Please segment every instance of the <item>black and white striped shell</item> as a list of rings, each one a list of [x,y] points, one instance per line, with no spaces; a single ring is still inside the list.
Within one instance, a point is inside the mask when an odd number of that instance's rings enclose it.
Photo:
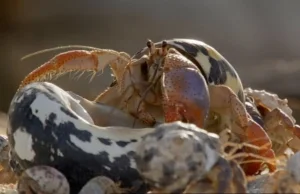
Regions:
[[[199,69],[202,73],[206,80],[209,85],[225,85],[232,89],[238,96],[243,103],[245,99],[243,91],[243,86],[240,78],[238,74],[232,65],[215,49],[209,45],[201,41],[192,39],[172,39],[170,40],[166,40],[168,47],[174,48],[194,63]],[[136,59],[140,58],[147,53],[148,48],[145,47],[134,55],[133,58]],[[155,43],[155,47],[161,47],[163,41]]]

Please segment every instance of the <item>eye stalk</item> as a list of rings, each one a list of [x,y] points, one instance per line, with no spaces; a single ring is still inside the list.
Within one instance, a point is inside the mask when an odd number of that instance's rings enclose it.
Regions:
[[[164,39],[164,41],[162,41],[162,45],[161,54],[163,55],[167,55],[167,50],[168,52],[167,47],[167,43]]]
[[[154,44],[149,38],[147,42],[147,44],[146,42],[148,49],[149,47],[150,55],[156,54],[155,53],[156,50]]]

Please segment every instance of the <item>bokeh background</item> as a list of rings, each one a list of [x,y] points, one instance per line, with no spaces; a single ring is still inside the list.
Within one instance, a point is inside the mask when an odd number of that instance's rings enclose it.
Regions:
[[[7,112],[11,100],[20,82],[29,72],[49,59],[54,55],[65,50],[55,51],[38,55],[23,61],[19,60],[25,55],[43,49],[59,46],[74,44],[93,46],[101,48],[108,48],[133,54],[143,47],[148,37],[154,41],[171,38],[192,38],[199,39],[213,46],[230,61],[239,73],[245,87],[252,87],[278,93],[280,97],[287,97],[297,119],[300,115],[300,89],[299,85],[300,77],[300,43],[299,39],[300,31],[300,0],[253,0],[153,0],[149,1],[133,0],[87,0],[54,0],[50,1],[32,0],[1,0],[0,5],[0,111]],[[107,68],[103,75],[99,74],[90,84],[87,74],[76,80],[67,75],[53,82],[65,89],[70,90],[91,99],[108,86],[111,80],[110,72]]]

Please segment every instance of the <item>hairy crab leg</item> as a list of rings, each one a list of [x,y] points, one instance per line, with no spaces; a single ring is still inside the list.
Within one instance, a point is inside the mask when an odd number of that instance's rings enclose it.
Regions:
[[[253,120],[249,120],[249,124],[247,128],[245,130],[243,141],[254,145],[260,147],[260,149],[254,149],[247,147],[244,148],[245,151],[249,153],[253,153],[266,158],[270,158],[272,162],[266,161],[266,165],[267,165],[270,172],[274,172],[276,169],[276,164],[275,160],[276,156],[272,148],[272,142],[269,137],[268,135],[262,127],[254,121]],[[252,163],[247,163],[242,165],[244,172],[248,175],[252,175],[256,173],[261,169],[261,164],[262,166],[263,162],[250,162]],[[254,157],[250,156],[244,159],[245,161],[255,159]]]
[[[202,74],[198,71],[196,66],[192,62],[186,58],[180,55],[169,53],[166,57],[164,63],[163,70],[163,74],[161,80],[162,84],[163,102],[163,106],[165,117],[165,122],[182,121],[192,123],[201,128],[203,128],[208,114],[210,101],[209,102],[209,97],[208,88],[205,80]]]
[[[237,97],[234,93],[229,87],[220,85],[210,85],[209,88],[211,105],[211,109],[216,112],[223,116],[229,114],[229,116],[224,116],[226,120],[226,118],[233,118],[234,122],[228,121],[223,121],[225,124],[224,128],[228,127],[232,129],[232,132],[238,136],[242,142],[246,142],[253,145],[262,147],[258,150],[248,148],[243,149],[247,152],[252,153],[256,151],[258,155],[272,158],[275,158],[275,155],[272,149],[272,143],[268,135],[261,126],[251,119],[250,115],[248,114],[245,106]],[[246,174],[252,174],[256,172],[260,169],[261,163],[248,163],[243,165],[243,168]],[[275,164],[271,163],[267,163],[267,164],[271,172],[276,169]],[[225,126],[230,124],[231,126]],[[246,159],[250,159],[250,157]],[[251,165],[251,167],[247,167]]]
[[[74,50],[65,52],[57,55],[33,71],[27,76],[25,78],[21,83],[19,88],[21,88],[28,84],[33,82],[46,80],[50,75],[50,77],[64,73],[81,70],[84,71],[90,70],[96,72],[102,70],[109,64],[112,66],[112,70],[118,75],[123,73],[125,67],[130,61],[130,57],[123,53],[118,52],[113,50],[99,49],[99,50],[88,51],[82,50]]]

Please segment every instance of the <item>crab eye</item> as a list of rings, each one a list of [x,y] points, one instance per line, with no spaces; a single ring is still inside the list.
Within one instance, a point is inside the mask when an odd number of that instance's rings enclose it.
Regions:
[[[145,62],[141,64],[141,73],[144,80],[144,81],[148,81],[148,79],[149,71],[147,62]]]

